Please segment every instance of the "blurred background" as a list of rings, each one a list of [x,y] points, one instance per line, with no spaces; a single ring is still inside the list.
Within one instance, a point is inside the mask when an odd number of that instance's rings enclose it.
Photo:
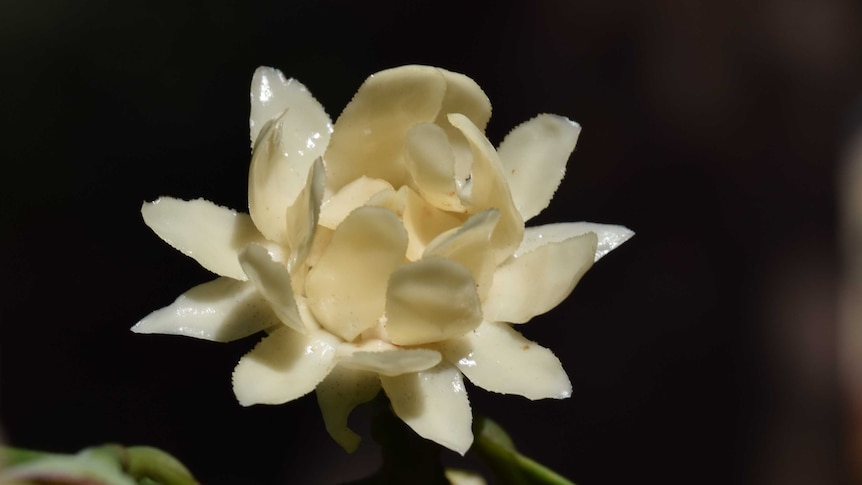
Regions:
[[[496,145],[513,126],[543,111],[565,115],[584,127],[555,200],[533,223],[584,220],[627,225],[638,235],[594,267],[564,304],[520,330],[559,355],[575,387],[571,400],[533,402],[469,387],[472,406],[505,425],[521,450],[583,485],[659,480],[664,483],[819,484],[862,482],[862,351],[862,321],[855,325],[853,254],[855,228],[862,216],[838,203],[854,201],[855,132],[862,122],[862,7],[853,0],[647,1],[632,0],[371,2],[298,0],[241,2],[4,0],[0,5],[0,285],[0,424],[5,440],[17,446],[67,452],[106,442],[159,445],[184,460],[205,484],[335,483],[369,474],[379,463],[374,442],[367,438],[356,454],[347,456],[325,433],[313,395],[282,406],[240,408],[231,391],[230,372],[257,337],[221,345],[179,337],[133,335],[128,328],[210,275],[157,238],[139,217],[140,204],[162,195],[208,199],[239,210],[246,210],[249,83],[257,65],[271,65],[306,84],[334,120],[368,74],[409,62],[434,65],[467,74],[483,86],[495,109],[487,134]],[[367,429],[367,411],[355,413],[356,428]]]

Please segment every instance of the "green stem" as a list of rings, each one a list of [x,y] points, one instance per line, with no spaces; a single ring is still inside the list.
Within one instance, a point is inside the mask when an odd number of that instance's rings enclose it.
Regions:
[[[474,433],[476,437],[472,450],[489,465],[501,485],[536,485],[540,484],[555,485],[573,485],[575,484],[552,470],[521,454],[516,450],[511,439],[500,426],[485,416],[474,416]]]

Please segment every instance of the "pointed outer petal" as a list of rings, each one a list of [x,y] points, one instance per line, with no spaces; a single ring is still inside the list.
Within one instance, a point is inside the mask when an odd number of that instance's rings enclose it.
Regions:
[[[419,259],[428,244],[442,233],[459,226],[464,222],[464,218],[459,214],[444,211],[433,206],[406,185],[398,192],[406,192],[406,204],[403,211],[403,222],[409,236],[407,255],[408,260],[414,261]]]
[[[239,260],[242,267],[257,290],[269,303],[280,321],[297,332],[304,333],[308,331],[303,323],[298,311],[291,284],[291,276],[284,264],[274,261],[265,248],[257,245],[251,244],[240,253]]]
[[[483,307],[485,318],[490,321],[500,321],[512,323],[525,323],[535,316],[545,313],[555,307],[569,295],[585,272],[593,265],[597,239],[595,233],[588,233],[558,242],[552,242],[539,246],[532,251],[511,259],[499,267],[495,273],[492,285]]]
[[[532,218],[548,206],[564,175],[569,156],[574,149],[581,130],[580,125],[564,117],[550,114],[542,114],[512,129],[499,146],[498,153],[504,169],[515,204],[525,221]]]
[[[408,131],[405,143],[404,161],[413,181],[413,186],[422,197],[435,207],[443,210],[463,212],[465,209],[458,195],[458,189],[455,176],[455,155],[447,134],[441,126],[429,123],[421,123],[413,127]],[[446,126],[454,129],[447,121]]]
[[[395,413],[418,434],[463,455],[469,448],[473,440],[471,427],[472,419],[471,409],[461,373],[458,369],[446,363],[442,363],[434,368],[417,373],[391,377],[381,376],[380,380],[383,388],[389,398]]]
[[[386,284],[392,271],[403,263],[407,244],[407,233],[397,216],[389,210],[376,207],[360,207],[349,214],[334,232],[331,242],[307,276],[305,293],[311,308],[321,325],[347,341],[351,341],[363,331],[376,325],[385,308]]]
[[[407,131],[414,124],[433,121],[437,117],[446,92],[446,80],[439,70],[432,67],[412,65],[383,71],[369,77],[363,84],[337,120],[334,132],[324,158],[327,164],[328,185],[334,192],[362,175],[386,180],[397,188],[405,182],[406,170],[400,160]]]
[[[482,317],[480,302],[472,276],[467,268],[457,262],[441,258],[428,258],[404,265],[393,272],[386,293],[386,329],[392,343],[399,345],[417,345],[458,337],[474,329],[481,323]]]
[[[249,216],[214,204],[203,199],[186,201],[170,197],[162,197],[153,202],[143,204],[141,210],[144,221],[157,235],[171,246],[194,259],[210,272],[240,280],[247,280],[237,259],[238,251],[251,242],[263,242],[264,238],[255,227]]]
[[[429,369],[440,363],[442,357],[438,351],[429,349],[397,349],[378,352],[358,351],[339,359],[339,365],[372,372],[386,376],[394,376],[402,374],[423,371]]]
[[[155,311],[134,325],[131,331],[142,334],[158,334],[181,335],[218,342],[228,342],[248,336],[275,325],[280,326],[279,319],[272,311],[269,304],[257,291],[253,284],[226,277],[222,277],[194,287],[177,298],[171,305]]]
[[[553,242],[558,242],[590,232],[595,233],[598,241],[594,261],[598,261],[605,255],[628,240],[634,235],[633,231],[623,226],[584,222],[558,223],[532,227],[526,229],[523,242],[515,253],[516,257],[534,250],[541,245]]]
[[[325,183],[325,169],[321,159],[317,159],[308,175],[307,183],[293,204],[287,208],[285,217],[287,230],[286,235],[291,252],[288,266],[292,269],[304,262],[310,249],[318,222]]]
[[[285,213],[298,197],[308,183],[313,163],[322,156],[326,146],[325,137],[321,134],[313,116],[306,120],[302,109],[287,109],[277,118],[267,123],[262,130],[253,151],[249,175],[249,212],[259,230],[269,239],[284,245],[289,245],[289,230],[285,221]]]
[[[472,187],[468,209],[473,213],[492,208],[500,210],[500,219],[491,238],[497,264],[501,263],[514,253],[521,241],[524,230],[524,222],[513,201],[503,169],[495,150],[481,131],[466,117],[453,112],[448,118],[451,124],[460,130],[471,145],[473,158],[472,173]]]
[[[484,300],[489,290],[496,267],[490,243],[490,237],[499,219],[499,210],[489,209],[472,216],[460,227],[446,232],[434,239],[426,248],[423,257],[431,257],[436,256],[449,259],[457,262],[469,269],[476,284],[480,299]]]
[[[475,330],[458,339],[453,339],[436,345],[446,360],[456,365],[467,378],[476,385],[492,392],[521,395],[533,400],[547,398],[561,399],[570,397],[572,390],[571,384],[558,358],[549,350],[525,338],[507,324],[500,322],[489,322],[485,321]]]
[[[305,134],[297,130],[293,133],[296,137],[309,136],[299,141],[312,143],[325,149],[332,129],[331,120],[322,107],[306,88],[295,79],[286,79],[279,70],[270,67],[260,66],[254,73],[251,86],[250,134],[252,147],[267,122],[278,117],[287,109],[293,111],[292,117],[304,119]]]
[[[330,229],[335,229],[351,211],[363,205],[377,193],[387,190],[394,190],[391,184],[381,179],[374,179],[363,176],[347,184],[322,204],[319,220],[319,224]]]
[[[233,390],[240,404],[246,406],[257,404],[281,404],[298,398],[310,392],[328,375],[335,365],[336,346],[340,343],[336,337],[324,331],[315,331],[305,336],[286,327],[282,327],[268,335],[251,351],[241,358],[233,373]]]
[[[379,378],[375,373],[352,369],[339,365],[316,387],[316,395],[326,428],[331,437],[350,454],[359,446],[360,436],[348,428],[348,418],[353,409],[358,405],[372,400],[377,394],[381,388]]]

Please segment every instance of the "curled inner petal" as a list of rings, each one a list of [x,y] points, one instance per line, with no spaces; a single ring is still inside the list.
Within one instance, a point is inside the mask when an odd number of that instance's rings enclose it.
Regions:
[[[334,232],[332,240],[306,278],[306,293],[309,305],[322,326],[347,341],[352,341],[363,331],[376,325],[384,313],[386,284],[391,272],[403,262],[407,244],[407,234],[397,216],[389,210],[377,207],[360,207],[347,216]]]
[[[444,340],[462,335],[478,326],[482,318],[479,299],[471,273],[467,268],[456,262],[442,258],[428,258],[402,266],[392,273],[386,293],[386,328],[391,341],[399,345],[416,345]]]

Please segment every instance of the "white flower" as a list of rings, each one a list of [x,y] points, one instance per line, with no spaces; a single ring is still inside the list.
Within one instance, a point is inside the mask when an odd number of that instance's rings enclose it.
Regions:
[[[187,291],[170,306],[152,313],[133,327],[135,332],[177,334],[224,342],[265,330],[268,335],[238,363],[233,376],[233,388],[241,405],[285,403],[315,390],[328,432],[348,451],[355,449],[360,438],[346,427],[348,415],[356,405],[369,400],[383,387],[397,415],[420,435],[463,454],[472,443],[471,412],[461,374],[483,389],[535,399],[569,397],[572,385],[553,352],[524,338],[513,327],[549,310],[565,298],[592,263],[633,235],[625,227],[585,223],[567,223],[525,228],[523,223],[545,209],[561,180],[580,131],[579,125],[557,115],[540,115],[512,130],[496,151],[482,133],[490,116],[490,101],[469,77],[432,67],[408,66],[376,73],[365,82],[334,124],[303,85],[271,68],[258,68],[252,82],[250,127],[253,150],[249,179],[249,216],[200,200],[185,201],[164,197],[142,206],[143,219],[161,238],[221,277]]]

